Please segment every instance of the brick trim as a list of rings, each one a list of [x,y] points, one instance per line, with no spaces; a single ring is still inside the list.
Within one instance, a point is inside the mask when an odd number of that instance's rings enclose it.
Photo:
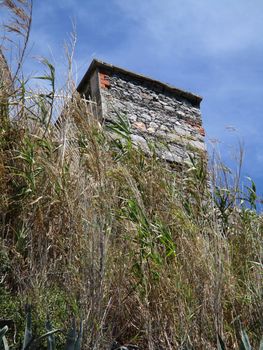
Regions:
[[[109,76],[106,74],[99,72],[99,75],[100,87],[105,89],[110,87],[110,85]]]

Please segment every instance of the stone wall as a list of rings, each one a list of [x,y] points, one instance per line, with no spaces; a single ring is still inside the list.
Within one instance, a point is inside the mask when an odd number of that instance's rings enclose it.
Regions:
[[[149,151],[147,143],[152,141],[156,145],[157,153],[164,159],[168,161],[180,163],[189,159],[189,154],[193,155],[205,155],[204,136],[200,111],[198,103],[189,100],[170,91],[165,89],[165,85],[159,85],[147,79],[143,81],[122,73],[99,73],[100,88],[103,119],[107,122],[117,119],[117,114],[127,117],[131,125],[132,135],[132,139],[138,144],[147,152]]]

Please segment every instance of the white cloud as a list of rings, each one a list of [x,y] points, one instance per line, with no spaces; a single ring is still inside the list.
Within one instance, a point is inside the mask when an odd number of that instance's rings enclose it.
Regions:
[[[154,0],[143,1],[139,0],[114,0],[114,3],[118,5],[123,12],[125,16],[130,17],[136,20],[141,30],[141,35],[149,40],[148,44],[159,42],[158,43],[160,51],[170,53],[173,47],[180,47],[180,51],[189,49],[200,50],[206,53],[213,54],[234,52],[258,44],[259,40],[263,44],[263,32],[262,28],[263,18],[263,1],[256,0],[252,3],[245,0],[223,0],[219,1],[203,0],[196,1],[192,0],[168,0],[164,1]]]

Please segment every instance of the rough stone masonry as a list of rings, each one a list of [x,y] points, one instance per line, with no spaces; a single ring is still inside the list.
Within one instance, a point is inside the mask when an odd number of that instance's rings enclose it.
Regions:
[[[205,134],[202,123],[200,108],[201,97],[147,77],[120,68],[94,59],[79,85],[77,90],[88,100],[95,102],[97,115],[105,124],[114,122],[118,120],[118,116],[124,116],[129,120],[132,140],[147,153],[150,152],[149,145],[154,143],[158,156],[169,162],[181,164],[188,161],[190,157],[206,157],[204,138]]]

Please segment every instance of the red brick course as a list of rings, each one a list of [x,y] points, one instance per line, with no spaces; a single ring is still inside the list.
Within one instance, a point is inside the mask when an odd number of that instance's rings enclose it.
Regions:
[[[108,75],[105,74],[100,72],[99,75],[100,84],[101,88],[108,88],[110,87],[110,83]]]
[[[200,135],[205,136],[205,129],[198,123],[196,123],[192,121],[187,120],[186,122],[194,128],[196,128],[200,134]]]
[[[205,136],[205,131],[203,127],[199,127],[199,133],[203,136]]]

